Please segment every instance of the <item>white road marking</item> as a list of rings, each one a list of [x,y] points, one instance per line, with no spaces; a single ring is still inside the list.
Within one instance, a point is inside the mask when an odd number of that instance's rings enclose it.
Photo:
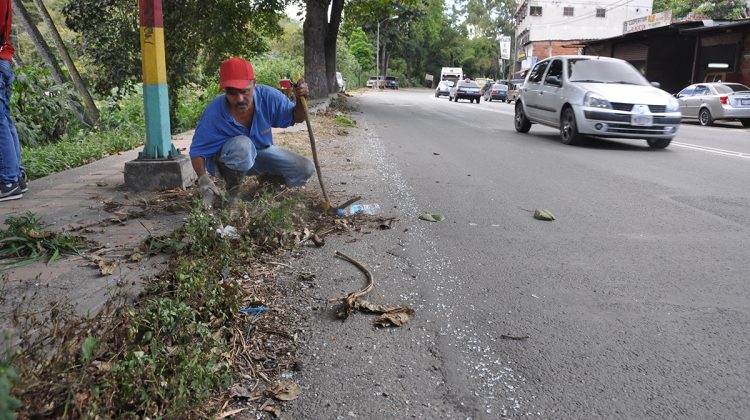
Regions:
[[[750,159],[750,153],[746,153],[715,148],[711,147],[678,142],[672,142],[671,145],[688,149],[707,152],[722,155],[742,158],[746,159]]]

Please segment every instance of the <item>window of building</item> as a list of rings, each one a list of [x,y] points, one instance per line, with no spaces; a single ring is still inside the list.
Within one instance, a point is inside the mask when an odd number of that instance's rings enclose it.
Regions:
[[[564,7],[563,14],[565,16],[574,16],[574,8],[572,7]]]
[[[530,16],[542,16],[542,7],[540,6],[530,6]]]
[[[604,8],[597,8],[596,11],[596,17],[601,18],[607,17],[606,16],[606,9]]]

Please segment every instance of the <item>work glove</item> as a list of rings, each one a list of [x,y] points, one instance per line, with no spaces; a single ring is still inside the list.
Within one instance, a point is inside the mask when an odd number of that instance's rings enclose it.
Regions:
[[[214,183],[210,178],[209,174],[205,174],[199,177],[198,182],[199,187],[202,199],[204,203],[208,208],[212,207],[215,201],[221,194],[219,190]]]

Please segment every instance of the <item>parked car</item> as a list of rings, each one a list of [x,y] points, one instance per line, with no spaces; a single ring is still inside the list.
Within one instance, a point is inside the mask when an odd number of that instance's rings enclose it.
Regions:
[[[480,88],[475,81],[459,80],[450,90],[449,96],[449,100],[452,100],[456,102],[460,99],[467,99],[471,102],[474,101],[478,104],[481,98]]]
[[[506,103],[510,103],[516,100],[520,91],[520,87],[524,84],[524,79],[513,79],[507,81],[508,91],[507,97],[506,99]]]
[[[715,120],[739,120],[744,127],[750,127],[750,87],[737,83],[717,83],[701,83],[690,85],[675,95],[679,102],[683,118],[697,119],[700,124],[704,126],[712,125]]]
[[[450,90],[453,85],[454,85],[454,81],[448,80],[443,80],[438,83],[438,85],[435,90],[435,97],[446,96],[450,96]]]
[[[338,89],[338,92],[345,92],[346,83],[341,72],[336,72],[335,77],[336,75],[336,81]]]
[[[484,91],[485,90],[489,88],[494,81],[494,80],[488,78],[482,77],[474,79],[474,81],[479,85],[483,95]]]
[[[388,88],[395,89],[399,89],[399,82],[397,78],[392,76],[386,76],[385,79],[385,87]]]
[[[486,91],[490,89],[495,82],[496,81],[489,79],[485,79],[487,80],[483,82],[477,81],[477,82],[480,87],[480,92],[483,96]]]
[[[485,90],[483,96],[486,102],[487,101],[497,100],[504,101],[507,99],[508,90],[508,86],[504,84],[498,83],[493,83],[490,87]]]
[[[515,127],[518,132],[528,132],[533,122],[560,129],[560,140],[565,144],[578,144],[586,135],[633,139],[645,139],[651,148],[664,148],[668,146],[678,129],[681,118],[678,101],[673,96],[649,83],[633,66],[623,60],[607,57],[571,56],[555,56],[536,63],[527,76],[515,106]]]
[[[378,87],[383,88],[384,82],[382,78],[379,79],[378,76],[370,76],[366,84],[366,86],[371,88]]]

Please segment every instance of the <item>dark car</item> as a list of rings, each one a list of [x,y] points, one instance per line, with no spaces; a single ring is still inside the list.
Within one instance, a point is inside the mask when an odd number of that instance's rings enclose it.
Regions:
[[[502,101],[506,101],[508,96],[508,86],[504,84],[498,83],[493,83],[490,87],[485,90],[483,96],[486,101],[498,100]]]
[[[388,88],[395,89],[399,89],[399,82],[397,78],[392,76],[387,76],[385,79],[385,87]]]
[[[467,99],[471,102],[476,101],[477,105],[480,101],[482,94],[479,85],[474,81],[460,80],[450,89],[449,99],[458,102],[459,99]]]

